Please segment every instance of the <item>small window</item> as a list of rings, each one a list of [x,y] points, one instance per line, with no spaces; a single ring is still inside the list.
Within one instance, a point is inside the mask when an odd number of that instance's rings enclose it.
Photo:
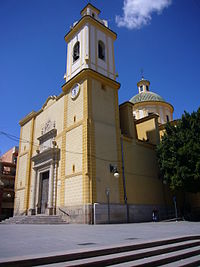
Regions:
[[[74,124],[76,121],[76,116],[74,116]]]
[[[74,46],[73,49],[73,62],[74,62],[79,58],[80,50],[80,45],[79,41],[77,41]]]
[[[72,168],[73,174],[75,171],[75,165],[73,163]]]
[[[99,41],[98,44],[98,57],[103,60],[105,60],[105,44],[101,41]]]
[[[166,115],[167,122],[169,122],[169,117],[170,116]]]
[[[149,91],[149,87],[150,86],[146,85],[146,90]]]
[[[140,91],[143,92],[143,86],[140,86]]]
[[[92,12],[92,17],[95,18],[95,14],[93,13]]]

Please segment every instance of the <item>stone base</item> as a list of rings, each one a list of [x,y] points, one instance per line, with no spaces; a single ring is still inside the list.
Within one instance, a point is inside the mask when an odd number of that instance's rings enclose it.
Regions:
[[[69,223],[97,224],[114,223],[140,222],[145,222],[152,221],[152,212],[155,207],[158,211],[158,220],[168,219],[167,211],[165,207],[160,205],[128,205],[128,211],[129,217],[127,222],[127,209],[126,205],[122,204],[110,204],[110,214],[108,214],[108,205],[103,203],[94,203],[93,205],[89,204],[88,205],[72,206],[63,207],[57,208],[56,214],[60,215]]]
[[[49,215],[53,215],[53,209],[54,208],[50,207],[45,210],[45,214]]]
[[[36,210],[34,209],[29,209],[28,211],[28,215],[35,215],[36,214]]]
[[[93,209],[91,204],[86,204],[88,205],[81,205],[73,206],[61,207],[57,208],[56,213],[57,215],[61,215],[66,222],[71,223],[91,224],[93,223],[93,219],[92,212]]]

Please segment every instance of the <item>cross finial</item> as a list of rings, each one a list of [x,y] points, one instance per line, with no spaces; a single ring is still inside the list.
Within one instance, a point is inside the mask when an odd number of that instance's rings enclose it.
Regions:
[[[142,79],[144,79],[144,69],[142,67],[140,71],[141,73]]]

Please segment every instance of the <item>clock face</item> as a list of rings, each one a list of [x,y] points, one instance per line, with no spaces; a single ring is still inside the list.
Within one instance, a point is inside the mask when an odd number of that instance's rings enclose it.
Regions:
[[[79,84],[75,84],[71,90],[71,98],[74,99],[78,96],[80,88],[80,85]]]

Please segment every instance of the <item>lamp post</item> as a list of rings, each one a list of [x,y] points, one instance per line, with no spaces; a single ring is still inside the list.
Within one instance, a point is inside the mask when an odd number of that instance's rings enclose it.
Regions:
[[[106,192],[105,190],[107,199],[107,204],[108,218],[108,222],[110,225],[110,189],[108,188],[106,188]]]
[[[121,137],[121,145],[122,161],[122,166],[123,182],[124,197],[124,201],[126,208],[127,223],[129,223],[129,208],[127,198],[126,183],[125,177],[124,166],[124,161],[123,146],[123,141]]]
[[[108,223],[110,223],[110,189],[108,188],[106,188],[107,203],[108,209]],[[117,166],[111,165],[110,163],[110,173],[113,173],[113,175],[115,178],[119,178],[119,173],[117,169]]]

